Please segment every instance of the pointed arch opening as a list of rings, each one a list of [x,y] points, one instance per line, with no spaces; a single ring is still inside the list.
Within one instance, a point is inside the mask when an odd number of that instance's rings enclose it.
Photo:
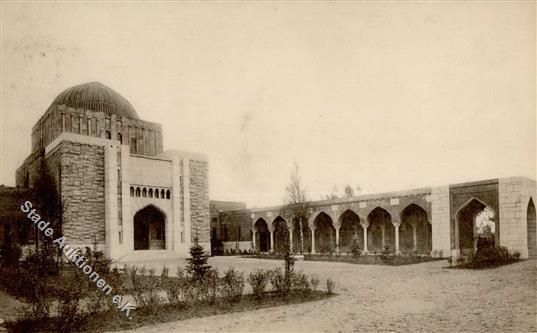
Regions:
[[[458,242],[458,248],[462,255],[467,255],[474,251],[479,247],[495,245],[496,221],[494,210],[479,200],[473,198],[456,213],[456,221],[458,228],[457,238]]]
[[[340,252],[344,252],[351,253],[351,247],[353,243],[357,244],[360,249],[363,250],[363,229],[359,216],[351,210],[346,210],[340,217],[339,244]]]
[[[277,253],[283,253],[286,243],[289,242],[289,230],[286,222],[280,215],[273,221],[274,239],[274,251]]]
[[[401,253],[409,253],[413,252],[422,253],[429,253],[432,249],[432,229],[427,217],[427,212],[421,207],[415,204],[409,204],[401,213],[401,224],[399,228],[399,245]]]
[[[256,246],[256,250],[260,252],[268,252],[270,249],[270,234],[268,228],[268,226],[265,220],[261,218],[259,218],[254,225],[254,227],[256,231],[255,236],[256,238],[255,242]]]
[[[377,207],[369,213],[368,218],[369,226],[367,231],[368,233],[368,251],[375,253],[381,253],[386,248],[393,250],[395,249],[395,229],[391,221],[391,216],[388,211],[380,207]]]
[[[315,218],[313,222],[315,227],[314,231],[315,245],[315,252],[323,254],[335,252],[336,248],[335,230],[333,226],[333,222],[330,216],[324,212],[320,212]]]
[[[159,209],[152,205],[149,205],[137,212],[134,216],[134,250],[160,250],[165,249],[165,224],[166,218],[164,213]]]

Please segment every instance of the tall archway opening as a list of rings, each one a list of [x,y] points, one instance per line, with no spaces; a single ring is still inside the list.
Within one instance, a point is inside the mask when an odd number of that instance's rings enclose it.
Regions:
[[[137,212],[134,217],[134,250],[158,250],[165,249],[165,215],[158,209],[154,206],[150,205]]]
[[[378,207],[369,213],[368,218],[369,222],[368,233],[368,251],[375,253],[381,253],[387,245],[391,250],[395,250],[395,229],[391,221],[391,215],[383,208]]]
[[[289,240],[289,231],[287,225],[285,221],[282,217],[278,216],[273,222],[274,238],[274,252],[279,253],[283,253],[286,244]]]
[[[537,231],[536,212],[534,203],[532,198],[530,198],[527,209],[527,236],[528,256],[531,258],[537,257]]]
[[[330,253],[335,251],[336,247],[335,230],[332,223],[332,219],[326,213],[322,212],[317,215],[313,222],[315,227],[314,235],[315,239],[315,251],[318,253]]]
[[[270,248],[269,244],[270,240],[270,233],[269,233],[267,224],[264,219],[260,218],[256,222],[254,226],[256,231],[255,238],[256,236],[256,250],[262,252],[268,252]]]
[[[479,247],[484,246],[494,246],[495,244],[496,223],[493,209],[480,201],[476,199],[472,199],[456,213],[458,230],[458,247],[462,255],[467,255],[474,251]]]
[[[410,204],[401,212],[401,224],[399,228],[399,237],[400,251],[404,253],[414,252],[423,253],[427,253],[431,251],[432,247],[432,231],[431,226],[428,221],[426,210],[415,204]]]
[[[351,210],[347,210],[341,215],[340,220],[339,240],[339,244],[340,252],[345,252],[350,253],[353,243],[357,244],[360,249],[363,250],[363,229],[360,223],[360,219],[358,215]]]

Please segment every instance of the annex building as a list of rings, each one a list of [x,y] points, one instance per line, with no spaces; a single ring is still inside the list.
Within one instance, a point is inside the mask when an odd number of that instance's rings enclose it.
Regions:
[[[230,203],[217,201],[211,202],[211,229],[213,242],[223,243],[223,251],[236,252],[250,249],[261,252],[279,252],[284,238],[289,237],[294,250],[302,247],[306,253],[348,253],[354,241],[363,253],[381,253],[387,246],[396,253],[430,253],[435,256],[448,257],[458,257],[474,250],[477,237],[487,237],[496,244],[521,252],[521,258],[537,257],[537,236],[535,204],[537,194],[536,181],[523,177],[510,177],[393,192],[370,194],[351,197],[309,202],[309,218],[300,225],[288,205],[251,209],[246,209]],[[297,241],[302,238],[303,245]],[[303,237],[299,237],[301,228]]]
[[[134,260],[158,257],[186,257],[195,236],[209,252],[209,223],[208,160],[204,155],[174,150],[164,150],[162,128],[160,124],[142,120],[129,102],[114,90],[98,82],[90,82],[71,87],[60,93],[33,127],[31,137],[31,153],[16,171],[16,187],[23,189],[32,189],[40,174],[40,163],[44,158],[48,173],[54,178],[62,205],[61,229],[68,243],[74,246],[96,248],[115,260]],[[6,188],[2,188],[1,197],[17,196],[14,205],[19,208],[24,191]],[[9,233],[3,230],[4,237]],[[11,213],[11,218],[17,214]]]

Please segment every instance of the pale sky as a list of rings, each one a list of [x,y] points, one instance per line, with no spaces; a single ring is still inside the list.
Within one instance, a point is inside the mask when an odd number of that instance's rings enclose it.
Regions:
[[[319,199],[337,185],[341,192],[345,184],[359,185],[369,193],[517,175],[536,178],[536,23],[534,2],[422,3],[268,3],[191,3],[3,3],[1,17],[1,183],[14,186],[15,170],[29,153],[31,128],[61,90],[83,82],[98,81],[114,89],[130,101],[142,119],[163,124],[164,148],[206,153],[210,162],[210,199],[246,201],[250,207],[282,203],[294,159],[299,162],[309,199]]]

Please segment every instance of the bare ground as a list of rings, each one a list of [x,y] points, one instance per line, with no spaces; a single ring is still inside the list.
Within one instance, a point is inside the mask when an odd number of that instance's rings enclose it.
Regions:
[[[193,319],[139,328],[137,332],[278,332],[515,332],[537,332],[537,301],[536,292],[537,260],[532,260],[493,269],[479,270],[446,269],[446,260],[398,267],[318,262],[298,262],[295,269],[322,277],[321,287],[325,288],[325,278],[331,278],[336,281],[336,292],[338,296],[322,301]],[[217,257],[210,259],[210,264],[220,269],[232,266],[243,271],[251,271],[257,268],[268,268],[281,267],[283,262],[272,260],[249,259],[234,257]],[[163,264],[151,262],[146,266],[159,266]],[[167,267],[174,267],[173,263],[167,262]]]

